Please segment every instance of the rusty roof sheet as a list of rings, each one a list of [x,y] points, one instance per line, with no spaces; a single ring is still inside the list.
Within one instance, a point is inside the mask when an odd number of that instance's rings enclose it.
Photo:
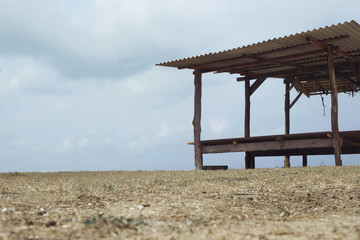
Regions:
[[[157,64],[161,66],[175,67],[181,69],[198,69],[204,72],[220,72],[237,73],[251,79],[255,79],[260,77],[289,78],[298,79],[307,90],[310,95],[315,94],[327,93],[331,90],[328,82],[327,65],[327,56],[326,49],[320,45],[333,45],[338,50],[334,56],[334,61],[337,74],[337,86],[339,92],[354,92],[359,91],[360,85],[360,81],[359,77],[360,71],[360,25],[354,21],[343,23],[300,33],[280,38],[276,38],[269,40],[233,49],[186,58]]]

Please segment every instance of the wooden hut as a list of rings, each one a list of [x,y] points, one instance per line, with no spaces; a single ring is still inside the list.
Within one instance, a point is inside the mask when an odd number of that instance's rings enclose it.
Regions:
[[[194,116],[193,120],[194,134],[195,167],[199,170],[203,169],[203,154],[234,152],[245,152],[245,168],[255,168],[255,156],[285,156],[284,167],[290,167],[290,155],[303,155],[303,166],[307,166],[307,155],[316,155],[334,154],[335,166],[342,166],[341,154],[355,154],[360,153],[360,130],[342,132],[338,129],[338,93],[351,93],[358,92],[360,88],[360,25],[353,21],[313,30],[224,51],[156,64],[160,66],[175,67],[179,69],[193,69],[195,90],[194,103]],[[245,116],[244,137],[227,139],[201,140],[201,110],[202,74],[207,72],[238,74],[237,82],[245,82]],[[272,78],[280,78],[284,80],[285,90],[285,134],[281,135],[250,137],[250,102],[251,96],[263,82]],[[331,131],[323,132],[290,134],[290,110],[302,94],[308,97],[320,94],[331,94]],[[294,87],[299,94],[290,103],[290,91]]]

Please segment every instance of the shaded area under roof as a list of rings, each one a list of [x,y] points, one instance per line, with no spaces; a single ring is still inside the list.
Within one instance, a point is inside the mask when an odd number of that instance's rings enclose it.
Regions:
[[[360,88],[360,25],[354,21],[331,26],[284,37],[270,40],[250,45],[224,51],[186,58],[157,64],[159,66],[175,67],[179,69],[195,69],[200,70],[204,73],[208,72],[238,74],[243,75],[237,80],[269,78],[281,78],[286,79],[292,83],[297,89],[307,95],[326,94],[331,90],[328,71],[326,46],[330,44],[334,46],[334,60],[336,80],[338,92],[358,92]]]

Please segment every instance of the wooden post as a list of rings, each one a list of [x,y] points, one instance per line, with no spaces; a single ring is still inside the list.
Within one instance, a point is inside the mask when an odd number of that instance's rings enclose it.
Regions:
[[[285,134],[289,134],[290,132],[290,84],[288,80],[286,78],[285,80],[285,108],[284,106],[285,112]],[[284,161],[284,167],[290,168],[290,156],[288,155],[286,155]]]
[[[247,79],[245,81],[245,112],[244,131],[244,137],[250,137],[250,98],[251,94],[250,81],[251,80]],[[249,152],[245,152],[245,168],[248,169],[255,168],[255,159]]]
[[[335,72],[334,64],[333,59],[333,46],[331,45],[327,45],[327,57],[329,74],[329,78],[331,89],[331,120],[332,132],[334,149],[335,165],[338,166],[342,166],[341,153],[341,141],[339,133],[338,118],[338,95],[336,83]]]
[[[303,167],[307,167],[307,156],[305,153],[303,156]]]
[[[251,80],[247,79],[245,81],[245,113],[244,130],[244,137],[250,137],[250,81]]]
[[[195,169],[198,170],[202,170],[203,168],[203,159],[200,140],[201,142],[201,108],[202,86],[202,74],[201,70],[195,70],[194,73],[194,83],[195,87],[194,102],[194,116],[192,124],[193,124],[194,136],[194,142],[195,164]]]

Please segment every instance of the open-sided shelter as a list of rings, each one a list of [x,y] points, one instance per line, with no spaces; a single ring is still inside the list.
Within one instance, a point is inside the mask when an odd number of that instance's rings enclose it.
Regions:
[[[156,64],[162,66],[174,67],[180,69],[193,69],[195,90],[194,103],[194,117],[193,121],[194,133],[195,168],[199,170],[204,169],[203,162],[203,154],[234,152],[245,152],[245,168],[255,168],[255,156],[285,156],[285,166],[290,167],[290,155],[303,155],[303,166],[307,166],[307,155],[313,155],[334,154],[336,167],[342,165],[341,154],[349,154],[360,153],[360,130],[342,132],[338,129],[338,93],[354,93],[360,91],[360,25],[354,21],[331,26],[271,40],[229,50]],[[238,74],[237,81],[245,83],[245,108],[244,137],[239,138],[206,140],[201,140],[201,110],[202,74],[208,72]],[[250,97],[263,82],[272,78],[279,78],[284,79],[285,91],[285,134],[281,135],[250,137]],[[331,94],[331,131],[325,132],[290,134],[290,109],[303,94],[307,97],[319,94]],[[294,87],[299,94],[290,103],[290,91]]]

